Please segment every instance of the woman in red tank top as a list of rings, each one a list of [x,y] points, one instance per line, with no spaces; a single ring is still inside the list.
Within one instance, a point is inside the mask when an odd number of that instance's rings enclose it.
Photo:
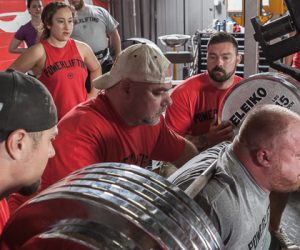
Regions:
[[[23,72],[27,72],[31,69],[37,77],[49,90],[52,95],[57,108],[59,120],[71,109],[78,104],[90,97],[94,97],[98,92],[94,87],[88,94],[85,87],[85,82],[87,75],[87,70],[89,70],[91,75],[91,80],[101,74],[101,66],[89,46],[82,42],[70,38],[73,28],[73,23],[74,15],[72,7],[62,2],[50,2],[44,9],[42,13],[42,19],[44,30],[40,42],[26,50],[10,67]]]

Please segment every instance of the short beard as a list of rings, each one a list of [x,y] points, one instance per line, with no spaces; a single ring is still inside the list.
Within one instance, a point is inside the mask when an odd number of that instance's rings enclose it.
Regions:
[[[274,163],[271,176],[270,176],[272,181],[271,184],[271,190],[269,191],[272,191],[284,193],[288,193],[293,192],[299,189],[299,182],[295,181],[296,182],[291,182],[290,180],[283,177],[282,174],[282,162],[280,158],[278,156],[276,160],[276,166]]]
[[[215,68],[210,71],[208,71],[208,73],[211,79],[215,81],[216,82],[221,83],[225,82],[232,77],[233,74],[234,76],[235,70],[232,71],[226,74],[225,70],[217,66]],[[214,73],[217,72],[222,72],[223,74],[223,76],[219,77],[215,74]]]
[[[160,111],[156,113],[153,117],[144,118],[142,121],[142,124],[140,125],[147,125],[154,126],[160,123],[161,116],[164,112],[165,114],[165,109],[161,109]]]
[[[36,193],[38,189],[40,184],[40,181],[38,181],[29,186],[23,187],[18,191],[18,193],[24,196],[29,196],[35,193],[35,191]]]

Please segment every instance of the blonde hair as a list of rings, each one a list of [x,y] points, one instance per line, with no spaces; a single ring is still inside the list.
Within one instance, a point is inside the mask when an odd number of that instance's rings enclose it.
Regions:
[[[250,150],[256,149],[262,146],[273,148],[283,136],[287,133],[289,125],[293,122],[296,121],[300,123],[300,116],[296,113],[292,111],[277,105],[273,105],[262,105],[257,107],[252,111],[248,115],[242,124],[239,131],[238,138],[239,142],[246,145]]]

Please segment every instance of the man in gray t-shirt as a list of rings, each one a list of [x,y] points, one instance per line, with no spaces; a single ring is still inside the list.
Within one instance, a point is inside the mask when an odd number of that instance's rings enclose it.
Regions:
[[[269,195],[270,191],[289,192],[299,189],[300,183],[299,177],[300,173],[299,155],[300,151],[298,144],[300,137],[300,116],[284,108],[274,105],[266,105],[255,108],[246,118],[232,144],[226,143],[219,144],[203,152],[188,162],[181,168],[168,178],[169,180],[184,189],[212,163],[215,167],[215,172],[212,178],[199,194],[194,198],[207,214],[220,234],[226,249],[248,250],[253,249],[269,249],[270,241],[270,235],[268,230],[269,222]]]
[[[74,21],[74,28],[72,34],[72,38],[87,43],[92,49],[101,64],[103,74],[109,71],[112,65],[112,59],[110,55],[109,48],[109,42],[114,51],[115,58],[121,51],[121,42],[119,34],[117,28],[119,24],[110,14],[106,9],[98,6],[89,5],[85,4],[84,0],[69,0],[70,5],[74,6],[76,10],[76,13]]]

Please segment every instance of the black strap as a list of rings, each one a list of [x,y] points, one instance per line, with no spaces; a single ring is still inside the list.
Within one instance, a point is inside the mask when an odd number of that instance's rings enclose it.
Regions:
[[[105,49],[94,53],[98,60],[102,60],[107,54],[108,52],[108,48]]]

